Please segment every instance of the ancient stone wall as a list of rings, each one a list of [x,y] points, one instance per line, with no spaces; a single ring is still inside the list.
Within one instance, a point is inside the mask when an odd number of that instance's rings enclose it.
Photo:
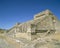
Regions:
[[[21,35],[23,34],[29,37],[26,38],[33,39],[39,36],[36,35],[39,33],[48,32],[45,30],[54,30],[55,29],[55,25],[56,21],[54,20],[56,20],[53,14],[48,10],[47,10],[45,11],[44,11],[35,15],[33,20],[28,21],[24,23],[17,24],[9,31],[11,35],[12,34],[13,37],[16,33],[18,35],[17,36],[19,36],[19,34]],[[20,36],[22,37],[24,36],[22,36]],[[20,33],[18,34],[17,33]],[[25,38],[26,37],[24,37],[24,38]]]

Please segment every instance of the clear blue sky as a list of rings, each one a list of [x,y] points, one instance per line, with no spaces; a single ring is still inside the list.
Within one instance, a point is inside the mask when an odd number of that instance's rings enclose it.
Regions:
[[[25,22],[25,21],[33,19],[34,14],[36,14],[47,9],[51,10],[53,13],[53,14],[57,16],[60,21],[60,0],[0,0],[0,28],[7,29],[11,28],[15,23],[20,22]]]

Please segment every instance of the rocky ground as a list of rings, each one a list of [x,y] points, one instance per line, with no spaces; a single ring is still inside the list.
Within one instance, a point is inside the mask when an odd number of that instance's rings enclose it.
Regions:
[[[52,34],[39,38],[35,40],[31,41],[24,39],[20,38],[22,39],[14,39],[9,37],[5,35],[0,35],[0,48],[60,48],[60,32],[58,32],[53,34]]]

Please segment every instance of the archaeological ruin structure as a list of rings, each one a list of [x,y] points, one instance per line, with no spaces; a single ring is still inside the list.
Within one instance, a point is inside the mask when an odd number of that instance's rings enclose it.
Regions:
[[[28,21],[23,23],[16,23],[10,30],[9,28],[9,33],[8,34],[12,37],[17,38],[15,37],[19,38],[17,37],[22,38],[24,38],[29,40],[33,40],[39,38],[37,37],[42,37],[44,35],[51,34],[51,31],[53,34],[56,30],[56,26],[55,28],[56,24],[56,20],[57,20],[55,16],[56,15],[53,15],[51,11],[47,10],[46,10],[44,11],[43,11],[37,14],[35,14],[33,20]]]

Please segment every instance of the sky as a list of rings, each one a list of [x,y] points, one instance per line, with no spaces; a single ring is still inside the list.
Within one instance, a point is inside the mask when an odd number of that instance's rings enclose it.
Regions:
[[[19,23],[25,22],[29,20],[32,20],[35,14],[36,14],[47,9],[49,9],[60,21],[60,0],[0,0],[0,28],[5,29],[9,29],[14,26],[17,22],[21,22]]]

